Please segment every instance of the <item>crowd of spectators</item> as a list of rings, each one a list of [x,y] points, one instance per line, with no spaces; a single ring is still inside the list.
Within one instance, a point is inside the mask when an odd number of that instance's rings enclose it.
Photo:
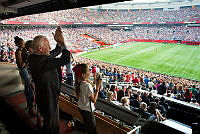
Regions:
[[[157,103],[158,107],[164,102],[163,97],[160,101],[159,98],[152,98],[152,94],[157,94],[172,98],[190,103],[197,106],[200,106],[200,82],[190,80],[182,78],[175,77],[163,74],[155,73],[150,72],[141,70],[117,65],[103,62],[86,58],[80,57],[75,57],[75,61],[79,63],[87,63],[91,68],[91,69],[95,66],[97,73],[100,73],[108,79],[108,84],[104,86],[101,92],[103,92],[99,95],[103,98],[108,98],[108,100],[118,104],[118,102],[122,102],[122,105],[131,110],[130,106],[132,106],[133,110],[139,108],[143,105],[142,107],[150,106],[151,105],[154,107],[155,104],[151,104],[150,102]],[[117,86],[110,83],[114,82],[131,83],[130,85]],[[132,92],[132,87],[138,88],[149,92]],[[160,109],[162,114],[166,115],[166,111],[169,109],[164,105],[165,109]],[[164,119],[165,116],[158,117]],[[124,97],[129,99],[127,101]]]
[[[184,25],[180,26],[162,25],[150,25],[146,26],[140,25],[138,26],[130,27],[126,27],[108,28],[104,28],[102,33],[94,33],[95,36],[109,44],[114,44],[120,42],[126,41],[130,39],[141,39],[160,40],[172,40],[191,41],[198,42],[200,41],[199,32],[200,34],[200,29],[198,28],[189,27]]]
[[[81,35],[86,34],[96,39],[101,40],[107,43],[112,44],[117,43],[131,39],[148,39],[171,40],[178,39],[182,40],[193,41],[200,41],[199,35],[200,31],[198,28],[191,28],[183,25],[181,26],[135,26],[130,28],[118,27],[114,29],[107,27],[90,27],[68,28],[63,28],[63,33],[65,37],[66,41],[68,45],[68,49],[73,50],[79,49],[86,50],[90,48],[99,47],[99,44],[90,39]],[[177,99],[191,101],[194,97],[197,91],[196,90],[191,93],[187,89],[191,88],[192,89],[191,85],[195,85],[193,89],[197,88],[198,89],[200,85],[199,83],[181,78],[176,78],[169,76],[161,74],[157,74],[140,70],[119,66],[100,62],[88,59],[84,59],[78,58],[77,61],[86,61],[83,63],[89,63],[91,66],[95,64],[100,66],[100,70],[104,70],[106,76],[110,76],[109,80],[110,82],[117,81],[132,82],[136,86],[150,89],[153,92],[157,92],[160,94],[167,93],[167,95]],[[1,26],[0,37],[0,53],[1,55],[0,60],[7,62],[15,63],[15,53],[16,47],[14,44],[14,37],[19,36],[25,40],[29,40],[39,34],[44,35],[48,37],[52,48],[54,48],[56,43],[55,42],[52,35],[53,27],[40,28],[36,27],[28,27],[24,28],[19,26],[14,28],[9,28]],[[165,91],[158,91],[158,85],[166,87]]]
[[[29,40],[33,38],[38,34],[47,36],[48,37],[52,48],[55,48],[55,45],[56,43],[53,38],[52,33],[54,29],[55,28],[36,28],[32,27],[26,28],[16,27],[15,29],[11,28],[10,29],[6,27],[0,27],[1,31],[0,32],[0,47],[1,61],[4,61],[13,63],[15,62],[14,53],[16,49],[16,47],[14,44],[14,37],[17,36],[18,36],[24,39],[25,40]],[[97,43],[81,35],[84,34],[89,33],[90,29],[89,30],[85,29],[77,28],[66,28],[68,29],[63,28],[63,33],[65,37],[66,40],[65,40],[69,50],[81,50],[83,51],[90,48],[95,48],[99,46]]]
[[[165,102],[165,98],[154,98],[152,94],[158,94],[190,103],[199,106],[200,102],[200,82],[198,82],[182,78],[173,77],[168,75],[155,73],[117,65],[112,64],[98,61],[86,58],[76,56],[75,59],[76,63],[86,63],[90,66],[91,70],[95,67],[96,72],[100,73],[107,78],[108,82],[101,90],[99,96],[105,98],[109,101],[121,106],[140,113],[144,119],[148,119],[165,120],[169,106]],[[84,34],[90,35],[93,37],[100,39],[106,38],[106,35],[112,41],[120,41],[120,39],[125,39],[122,41],[133,38],[127,34],[131,34],[136,37],[136,34],[132,32],[136,29],[137,37],[139,38],[143,38],[140,36],[144,36],[145,26],[137,26],[133,27],[132,31],[123,29],[119,30],[114,30],[107,27],[102,27],[96,28],[92,27],[76,28],[63,28],[63,33],[66,40],[70,45],[68,45],[69,49],[74,49],[79,48],[86,49],[89,47],[93,47],[94,42],[80,35]],[[53,38],[52,34],[53,28],[19,28],[13,29],[3,28],[0,32],[1,50],[0,48],[1,56],[1,61],[15,63],[15,49],[13,37],[18,36],[27,40],[32,39],[35,35],[40,34],[46,35],[51,43],[52,47],[55,47],[55,42],[53,42]],[[153,26],[151,27],[145,27],[149,29],[147,33],[155,33],[159,37],[160,32],[155,32],[155,28],[157,31],[168,30],[166,33],[170,33],[170,29],[159,26]],[[174,36],[180,33],[193,34],[197,34],[193,31],[185,32],[180,31],[191,29],[184,26],[174,26],[170,28],[175,29]],[[112,82],[118,82],[131,83],[128,87],[127,85],[121,86],[111,85]],[[132,86],[144,90],[149,92],[136,92],[132,90]],[[168,38],[169,36],[165,35],[164,37]],[[143,30],[143,35],[142,32],[142,28]]]
[[[110,44],[114,44],[126,41],[130,39],[143,39],[166,40],[171,40],[194,41],[200,41],[200,28],[194,28],[188,27],[184,25],[180,26],[168,26],[162,25],[157,26],[153,26],[145,26],[123,27],[119,27],[115,28],[107,27],[89,27],[67,28],[63,28],[63,33],[69,50],[79,50],[83,51],[94,48],[100,47],[100,45],[92,39],[87,37],[83,36],[85,34],[97,40],[103,41],[105,43]],[[14,36],[18,36],[24,39],[24,40],[28,40],[32,39],[36,35],[40,34],[44,35],[48,37],[52,48],[56,47],[55,46],[55,41],[53,40],[52,31],[55,29],[52,27],[40,28],[31,26],[27,28],[20,27],[10,28],[5,27],[1,26],[0,37],[0,43],[1,61],[5,61],[14,62],[14,51],[16,48],[14,44]]]
[[[84,63],[88,64],[93,75],[93,78],[95,78],[95,74],[100,74],[104,81],[99,92],[99,97],[104,99],[119,106],[123,107],[140,114],[142,118],[149,120],[153,120],[162,121],[166,119],[170,111],[170,107],[166,101],[166,97],[177,100],[182,101],[189,104],[189,105],[200,106],[200,82],[182,78],[175,77],[163,74],[154,73],[147,71],[131,68],[103,62],[96,60],[75,56],[75,62],[73,65]],[[160,95],[163,97],[154,97]],[[116,83],[122,83],[120,85]]]
[[[30,22],[48,22],[52,23],[61,22],[109,22],[133,22],[137,23],[148,22],[183,22],[200,21],[200,10],[199,6],[195,6],[197,7],[183,7],[178,10],[166,10],[160,9],[144,10],[140,9],[136,10],[109,10],[103,9],[95,10],[84,8],[78,8],[66,10],[37,14],[25,16],[9,19],[9,21]]]
[[[182,101],[188,102],[192,105],[200,106],[200,82],[182,78],[175,77],[167,75],[121,66],[81,57],[75,56],[75,63],[87,63],[91,69],[105,77],[107,82],[100,90],[99,97],[106,99],[115,104],[138,113],[145,119],[161,121],[166,119],[170,107],[165,101],[165,97],[157,98],[152,96],[155,94],[161,95]],[[86,50],[93,48],[100,47],[100,45],[91,39],[82,35],[86,35],[109,44],[114,44],[132,39],[143,39],[166,40],[200,41],[200,29],[188,27],[185,25],[178,26],[166,25],[158,25],[146,26],[138,25],[131,27],[119,27],[115,28],[105,27],[89,27],[67,28],[63,28],[63,34],[69,50]],[[155,22],[199,21],[200,8],[186,8],[175,12],[173,11],[151,10],[129,11],[109,11],[105,10],[101,11],[80,9],[75,9],[62,11],[58,11],[53,13],[40,14],[16,18],[14,19],[17,21],[45,21],[47,20],[51,22],[65,21],[76,22],[85,22],[89,21],[96,22],[114,22],[118,21],[145,22]],[[52,27],[38,28],[40,27],[23,27],[9,28],[0,26],[0,61],[6,62],[15,63],[15,53],[16,47],[14,44],[14,37],[18,36],[26,40],[32,39],[37,35],[45,35],[51,43],[51,48],[55,48],[55,43],[52,33],[55,29]],[[111,83],[116,83],[116,82],[129,83],[129,85],[119,86]],[[134,91],[132,87],[138,88],[149,92]],[[68,16],[69,12],[74,15]]]

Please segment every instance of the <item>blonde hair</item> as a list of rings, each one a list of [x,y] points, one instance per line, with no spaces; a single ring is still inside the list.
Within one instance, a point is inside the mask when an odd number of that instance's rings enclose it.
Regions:
[[[126,104],[128,102],[128,98],[126,97],[122,97],[121,99],[121,103],[124,104]]]
[[[140,108],[145,110],[146,108],[147,110],[147,104],[145,102],[141,102],[140,104]]]
[[[112,91],[108,91],[107,93],[107,97],[111,99],[113,94],[113,92]]]
[[[47,40],[47,37],[42,35],[39,35],[35,37],[32,42],[32,47],[34,50],[34,52],[38,50],[37,49],[41,44],[42,46],[43,40],[44,39],[46,38]]]

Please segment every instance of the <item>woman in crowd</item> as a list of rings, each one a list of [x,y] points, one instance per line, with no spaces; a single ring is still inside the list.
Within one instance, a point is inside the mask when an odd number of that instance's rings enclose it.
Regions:
[[[33,104],[34,100],[33,91],[31,85],[30,77],[27,70],[27,62],[28,54],[25,48],[25,44],[22,38],[20,38],[17,36],[13,39],[15,39],[15,43],[18,48],[15,53],[16,60],[17,66],[18,67],[21,78],[23,80],[25,88],[25,90],[24,90],[27,102],[27,107],[29,111],[29,114],[35,116],[36,114],[35,109],[34,111]]]
[[[184,93],[185,100],[186,102],[190,102],[192,98],[192,92],[187,88],[185,88],[185,95]]]
[[[113,100],[113,92],[112,91],[108,91],[107,94],[107,100],[110,102],[114,101]]]
[[[148,109],[149,113],[150,113],[156,116],[157,120],[160,121],[167,119],[166,118],[165,119],[157,108],[157,103],[155,102],[151,102],[149,108]]]
[[[128,109],[129,110],[130,110],[129,99],[128,97],[122,97],[121,100],[122,106]]]
[[[95,106],[93,105],[96,103],[98,96],[99,91],[101,86],[102,81],[101,79],[97,77],[96,81],[94,86],[96,87],[94,92],[93,88],[94,89],[93,85],[89,80],[90,76],[90,72],[89,68],[87,64],[77,64],[73,69],[73,70],[75,73],[75,83],[76,93],[78,100],[78,105],[81,115],[82,115],[85,127],[88,134],[95,134],[97,133],[96,128],[96,123],[94,115]]]
[[[117,95],[116,86],[115,85],[111,85],[110,90],[109,91],[113,92],[113,100],[116,101],[117,99]]]

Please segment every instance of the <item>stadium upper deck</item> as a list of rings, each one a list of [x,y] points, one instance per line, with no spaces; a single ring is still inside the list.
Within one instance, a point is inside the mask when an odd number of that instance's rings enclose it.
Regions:
[[[79,8],[67,10],[58,11],[39,14],[25,16],[9,19],[2,21],[2,23],[7,24],[79,24],[110,24],[108,23],[115,24],[148,24],[179,23],[200,23],[200,6],[194,6],[192,7],[183,7],[179,9],[181,10],[174,10],[166,11],[162,9],[142,10],[113,10],[106,9],[92,10],[83,8]]]

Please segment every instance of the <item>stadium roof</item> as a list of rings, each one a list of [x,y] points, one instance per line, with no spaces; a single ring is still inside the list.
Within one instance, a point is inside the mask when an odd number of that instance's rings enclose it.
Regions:
[[[132,0],[128,1],[120,2],[110,4],[106,4],[97,6],[84,7],[86,8],[95,9],[135,9],[135,8],[139,9],[156,8],[161,8],[172,7],[189,6],[196,5],[200,5],[200,0]]]
[[[191,2],[195,0],[133,0],[129,1],[121,2],[122,3],[135,3],[133,4],[142,3],[157,3],[170,2],[183,2],[187,1]]]
[[[141,9],[150,7],[154,9],[153,5],[161,3],[165,3],[169,5],[171,4],[169,3],[185,3],[185,5],[190,5],[194,3],[195,4],[196,3],[200,5],[200,0],[131,0],[127,1],[121,0],[0,0],[0,20],[21,16],[34,14],[48,12],[61,10],[68,9],[83,7],[89,8],[104,9],[130,9],[139,8]],[[144,4],[149,4],[149,6],[148,6]],[[112,4],[107,4],[109,3],[114,3]],[[95,5],[100,5],[98,6],[93,6]],[[102,4],[106,4],[107,5],[102,5]],[[159,6],[156,7],[159,8]],[[143,6],[138,6],[141,5]]]
[[[70,9],[74,8],[90,6],[104,4],[118,2],[123,1],[125,0],[0,0],[0,20],[7,19],[5,18],[10,18],[20,16],[46,12],[62,10],[66,9]]]

